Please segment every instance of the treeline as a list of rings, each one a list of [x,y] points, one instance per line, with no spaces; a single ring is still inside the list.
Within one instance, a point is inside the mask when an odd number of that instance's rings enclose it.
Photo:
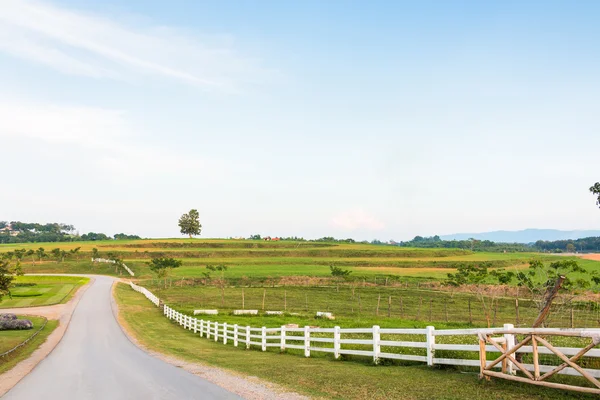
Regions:
[[[535,248],[541,251],[548,252],[600,252],[600,237],[589,237],[573,240],[543,241],[538,241],[534,243]]]
[[[128,240],[141,239],[136,235],[128,235],[121,233],[117,234],[112,237],[102,233],[96,233],[92,232],[81,235],[76,234],[74,226],[66,224],[58,223],[38,224],[40,223],[29,223],[18,221],[0,221],[0,244],[21,243],[61,242],[84,241],[109,240]]]
[[[469,239],[471,240],[443,240],[437,235],[430,237],[425,237],[417,236],[410,241],[406,241],[397,243],[395,244],[402,247],[431,248],[452,248],[476,251],[496,251],[525,252],[532,251],[532,247],[526,244],[514,243],[499,243],[487,240]]]

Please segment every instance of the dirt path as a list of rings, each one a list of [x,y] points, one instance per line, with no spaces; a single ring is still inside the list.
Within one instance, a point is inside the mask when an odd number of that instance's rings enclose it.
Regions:
[[[78,289],[77,293],[65,304],[61,304],[50,306],[31,307],[27,308],[0,309],[1,313],[13,313],[21,315],[30,315],[43,316],[51,320],[59,319],[59,325],[39,348],[35,350],[29,358],[19,363],[12,369],[0,375],[0,398],[19,382],[23,378],[33,370],[43,359],[47,357],[61,340],[68,326],[74,311],[79,301],[84,293],[93,282],[95,278],[90,278],[89,282]]]
[[[600,261],[600,254],[583,254],[585,255],[580,255],[580,258],[589,260]]]

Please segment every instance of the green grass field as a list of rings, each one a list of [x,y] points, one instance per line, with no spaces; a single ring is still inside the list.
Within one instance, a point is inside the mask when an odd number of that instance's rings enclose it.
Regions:
[[[26,340],[34,334],[44,323],[46,319],[42,317],[30,316],[18,316],[19,319],[26,319],[32,321],[34,327],[30,330],[20,330],[4,331],[0,331],[0,354],[10,350]]]
[[[64,303],[74,294],[77,288],[89,281],[89,278],[69,277],[33,276],[23,276],[15,278],[16,287],[11,288],[11,292],[12,298],[5,296],[0,302],[0,308],[16,308],[38,306],[43,306]]]
[[[0,374],[4,373],[12,368],[21,361],[27,359],[39,346],[45,342],[47,338],[58,325],[58,320],[48,320],[44,327],[30,342],[4,357],[0,357]],[[42,325],[45,320],[44,318],[31,316],[20,316],[20,318],[29,319],[34,323],[34,329],[25,331],[0,331],[0,354],[13,348],[24,341],[36,332]]]
[[[478,380],[476,373],[465,373],[452,368],[430,368],[420,365],[385,365],[375,366],[362,362],[334,361],[328,357],[303,358],[291,353],[280,354],[273,352],[246,351],[201,338],[169,321],[142,295],[135,292],[125,285],[119,284],[116,289],[116,300],[119,305],[120,315],[130,332],[144,345],[153,350],[192,362],[207,364],[273,382],[295,391],[319,398],[350,399],[432,399],[461,400],[466,398],[515,400],[568,399],[590,399],[594,397],[541,388],[498,380],[487,382]]]

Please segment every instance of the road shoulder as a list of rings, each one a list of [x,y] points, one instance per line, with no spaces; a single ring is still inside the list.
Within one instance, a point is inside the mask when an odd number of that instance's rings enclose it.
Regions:
[[[44,359],[51,353],[63,337],[69,325],[72,315],[85,291],[94,283],[95,279],[91,277],[89,282],[79,288],[69,301],[65,304],[59,304],[51,306],[45,306],[25,308],[5,309],[0,310],[4,313],[10,313],[34,315],[44,316],[50,320],[52,319],[60,321],[58,327],[50,334],[45,342],[41,344],[39,348],[34,351],[29,358],[20,362],[11,369],[0,376],[0,398],[11,389],[22,379],[28,374]]]
[[[286,391],[283,387],[260,379],[255,377],[248,377],[218,368],[196,363],[189,362],[176,357],[157,352],[148,348],[139,342],[134,335],[127,322],[122,316],[115,298],[115,289],[119,281],[114,281],[112,288],[111,302],[114,315],[126,337],[136,346],[152,356],[200,377],[248,400],[275,400],[279,399],[286,400],[301,400],[308,399],[308,397],[297,393]]]

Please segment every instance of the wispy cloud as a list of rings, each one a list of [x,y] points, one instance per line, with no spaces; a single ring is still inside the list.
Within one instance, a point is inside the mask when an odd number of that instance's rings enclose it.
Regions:
[[[224,90],[235,90],[245,82],[263,81],[269,73],[256,60],[242,56],[232,46],[225,43],[212,43],[205,37],[201,39],[195,35],[180,32],[164,27],[134,27],[116,23],[104,17],[70,10],[44,2],[23,0],[2,0],[0,7],[0,51],[48,66],[65,73],[100,78],[137,79],[141,77],[161,77],[200,87]]]
[[[350,210],[342,211],[331,219],[331,225],[337,228],[340,228],[346,231],[364,230],[377,231],[381,230],[385,227],[384,223],[379,220],[374,216],[367,212],[361,209]]]
[[[95,165],[109,177],[116,180],[125,180],[143,175],[156,174],[179,175],[189,173],[199,174],[203,171],[211,171],[209,175],[217,179],[229,170],[227,165],[219,160],[200,157],[187,157],[177,149],[161,148],[147,144],[141,139],[139,131],[129,119],[126,113],[122,111],[102,108],[44,104],[13,99],[9,102],[0,100],[0,148],[18,148],[14,145],[17,140],[29,140],[28,146],[42,149],[54,146],[53,148],[70,148],[69,153],[75,152],[88,155],[90,165]]]

